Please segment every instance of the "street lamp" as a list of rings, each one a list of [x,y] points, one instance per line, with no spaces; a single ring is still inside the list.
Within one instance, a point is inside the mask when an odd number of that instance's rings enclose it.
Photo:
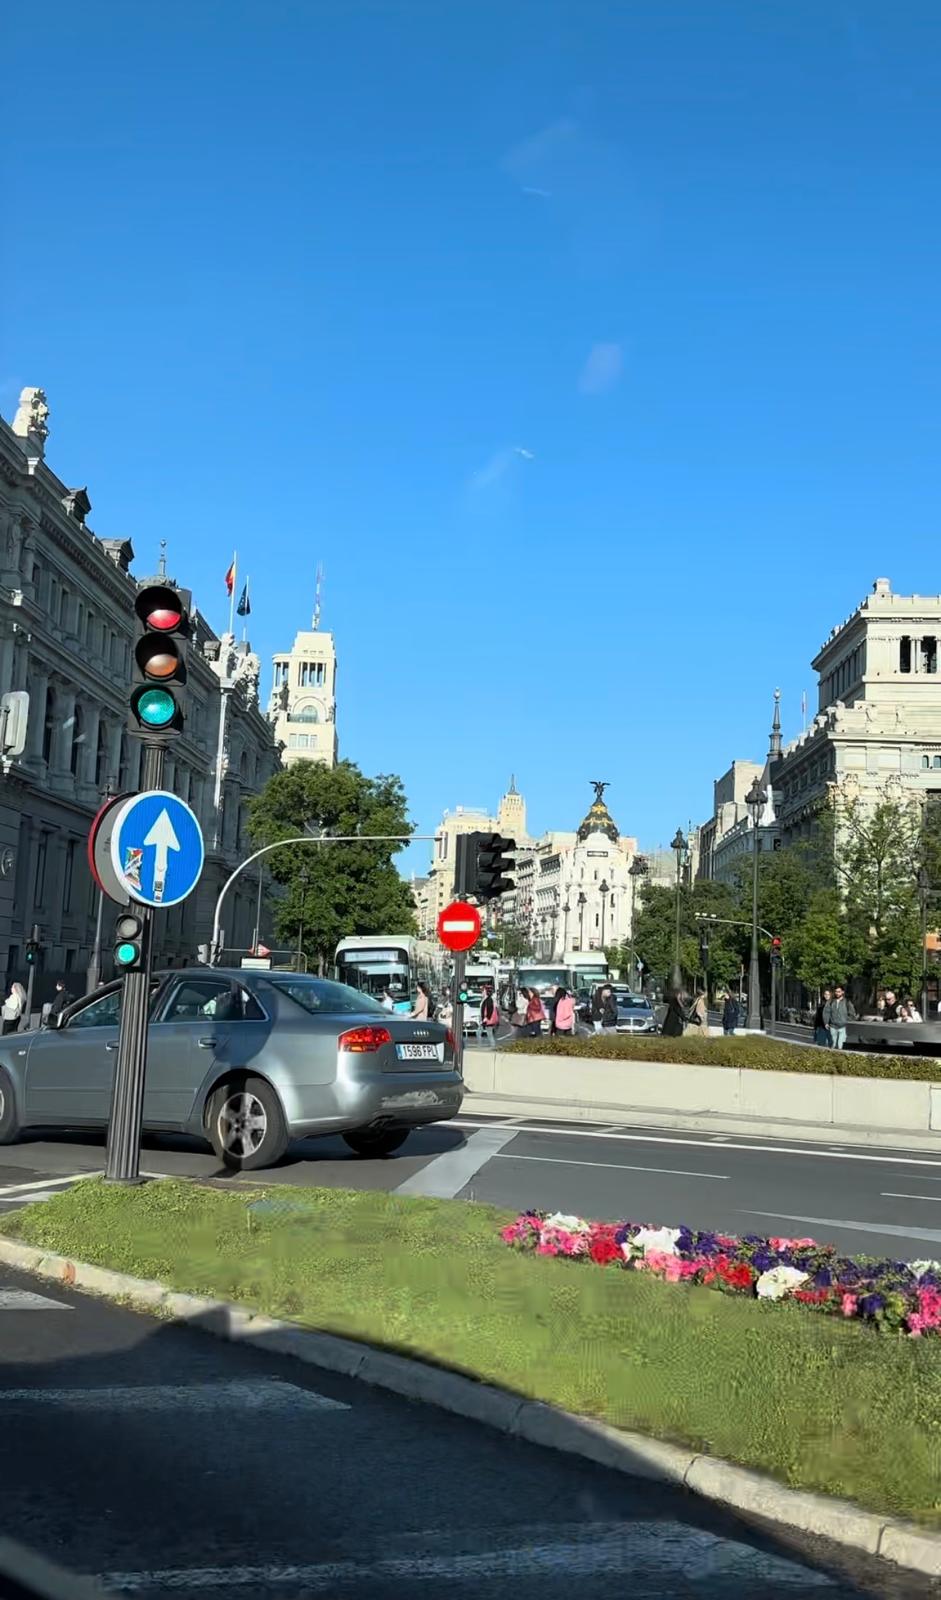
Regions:
[[[551,930],[551,943],[550,958],[555,960],[556,934],[556,927],[558,912],[557,900],[554,899],[550,908]]]
[[[308,872],[302,872],[299,877],[301,887],[300,902],[300,910],[298,928],[297,959],[297,971],[302,972],[303,946],[304,922],[306,910],[306,901],[309,876]]]
[[[928,1021],[927,964],[927,930],[928,902],[931,886],[930,874],[923,864],[919,869],[917,877],[920,909],[921,958],[920,1010],[923,1021]]]
[[[577,898],[577,904],[579,912],[579,950],[584,950],[584,939],[583,928],[584,908],[587,903],[587,899],[584,892],[580,891]]]
[[[637,971],[635,943],[635,911],[637,880],[647,873],[647,864],[643,857],[635,855],[629,869],[629,875],[631,882],[630,954],[631,965],[630,982],[633,989]]]
[[[748,993],[747,1028],[752,1031],[761,1031],[760,975],[758,941],[758,897],[759,883],[760,823],[762,814],[768,799],[768,795],[756,776],[745,798],[753,826],[752,929]]]
[[[601,898],[601,937],[600,944],[603,952],[605,948],[605,918],[607,898],[610,892],[609,886],[604,878],[599,885],[599,891]]]
[[[566,899],[562,906],[563,922],[563,948],[562,953],[564,958],[568,945],[568,921],[570,913],[570,903],[567,895]]]
[[[680,965],[680,895],[682,867],[688,841],[679,827],[669,847],[676,853],[675,908],[674,958],[671,980],[672,991],[678,994],[682,986],[682,975]]]

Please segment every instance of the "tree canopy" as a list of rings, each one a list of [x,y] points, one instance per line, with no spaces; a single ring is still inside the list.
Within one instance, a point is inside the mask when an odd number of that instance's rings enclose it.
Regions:
[[[276,934],[292,946],[302,934],[302,946],[311,964],[329,964],[339,940],[348,935],[375,933],[413,934],[417,931],[410,889],[393,865],[393,857],[405,845],[364,841],[350,844],[297,844],[272,852],[268,858],[271,874],[282,887],[276,910]],[[365,776],[353,762],[341,761],[333,769],[312,761],[300,761],[273,776],[249,807],[248,828],[255,847],[306,834],[410,836],[414,829],[407,815],[407,802],[400,779],[395,775]]]

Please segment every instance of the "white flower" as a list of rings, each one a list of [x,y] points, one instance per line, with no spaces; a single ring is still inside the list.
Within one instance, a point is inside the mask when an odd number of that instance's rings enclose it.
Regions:
[[[543,1224],[543,1228],[557,1228],[572,1233],[590,1233],[590,1224],[576,1216],[571,1216],[560,1213],[556,1213],[547,1217]]]
[[[640,1228],[627,1243],[636,1251],[641,1249],[646,1257],[651,1250],[674,1255],[677,1241],[681,1230],[663,1227],[659,1229]]]
[[[761,1274],[756,1283],[756,1293],[758,1297],[779,1300],[807,1281],[809,1275],[793,1267],[785,1265],[777,1265]]]
[[[917,1278],[921,1278],[925,1273],[929,1272],[936,1273],[941,1272],[941,1261],[925,1259],[910,1262],[909,1267],[911,1271]]]

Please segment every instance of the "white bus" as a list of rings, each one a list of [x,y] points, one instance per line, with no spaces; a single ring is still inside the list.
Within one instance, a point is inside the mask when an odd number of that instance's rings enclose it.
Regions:
[[[609,980],[609,967],[602,951],[577,951],[570,953],[565,959],[571,971],[572,988],[593,990],[599,985]]]
[[[408,935],[381,934],[347,937],[338,943],[334,957],[337,980],[381,1000],[385,989],[391,994],[398,1008],[411,1009],[417,994],[417,985],[420,980],[435,994],[440,990],[442,970],[441,951],[436,945]]]

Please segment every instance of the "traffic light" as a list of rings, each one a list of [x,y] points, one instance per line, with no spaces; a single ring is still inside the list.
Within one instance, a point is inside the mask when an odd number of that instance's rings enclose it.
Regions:
[[[116,920],[115,931],[114,961],[116,970],[121,973],[141,970],[146,966],[148,924],[142,912],[136,911],[128,911],[121,914]]]
[[[515,859],[507,853],[515,850],[515,841],[495,833],[489,834],[476,832],[458,836],[456,843],[455,892],[459,898],[471,896],[480,901],[488,901],[514,889],[514,879],[506,875],[515,868]]]
[[[132,733],[162,742],[183,732],[187,675],[187,648],[191,630],[187,602],[182,593],[169,584],[151,584],[140,590],[135,601],[135,633],[128,726]]]
[[[25,958],[27,965],[32,966],[37,965],[41,951],[41,943],[36,939],[32,938],[27,941],[25,949]]]
[[[774,964],[780,965],[783,959],[782,950],[782,941],[780,937],[774,936],[771,940],[771,959]]]

